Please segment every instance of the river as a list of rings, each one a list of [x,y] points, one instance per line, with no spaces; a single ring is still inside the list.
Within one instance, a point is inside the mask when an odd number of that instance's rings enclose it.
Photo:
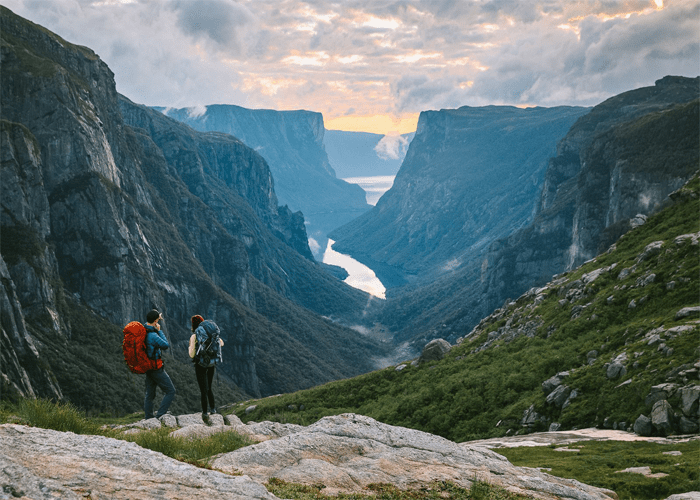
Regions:
[[[327,264],[338,266],[343,268],[348,272],[348,276],[344,281],[351,286],[362,290],[381,299],[385,299],[385,293],[386,289],[371,269],[349,256],[338,252],[332,249],[333,240],[329,239],[328,244],[323,256],[323,262]]]
[[[349,256],[335,251],[332,247],[334,241],[329,239],[322,259],[323,263],[342,267],[348,272],[348,276],[344,281],[351,286],[362,290],[381,299],[385,299],[385,287],[371,269]],[[374,206],[378,200],[393,184],[395,176],[375,176],[344,178],[346,182],[357,184],[366,192],[367,203]]]

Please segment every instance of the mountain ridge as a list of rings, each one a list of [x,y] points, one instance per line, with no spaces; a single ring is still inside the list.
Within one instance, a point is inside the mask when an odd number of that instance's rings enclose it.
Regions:
[[[0,82],[2,89],[2,181],[16,195],[2,198],[1,301],[2,313],[2,398],[26,395],[68,399],[92,411],[133,411],[142,405],[142,389],[124,366],[120,347],[122,326],[154,307],[165,313],[165,330],[173,347],[165,362],[180,394],[172,406],[177,411],[196,406],[198,392],[186,350],[190,315],[198,313],[215,320],[223,330],[225,364],[220,368],[222,397],[237,399],[246,394],[271,394],[374,368],[373,354],[385,348],[341,324],[355,320],[367,303],[367,295],[335,279],[310,258],[302,218],[277,205],[271,173],[264,159],[231,135],[204,134],[118,96],[111,70],[89,49],[76,47],[1,7],[2,67]]]
[[[223,132],[236,137],[263,156],[269,165],[275,181],[275,188],[281,204],[289,206],[292,211],[301,211],[308,227],[308,233],[320,246],[313,251],[317,255],[325,249],[326,235],[331,230],[369,209],[364,192],[359,186],[338,179],[329,162],[323,143],[324,134],[323,117],[320,113],[305,110],[283,111],[264,109],[249,109],[234,105],[214,104],[195,110],[191,108],[153,108],[202,132]]]

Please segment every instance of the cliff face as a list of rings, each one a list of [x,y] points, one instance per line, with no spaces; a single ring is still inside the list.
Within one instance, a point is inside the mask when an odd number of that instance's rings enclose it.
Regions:
[[[191,109],[156,108],[199,131],[217,131],[233,135],[258,152],[268,162],[274,178],[276,192],[281,204],[288,205],[291,210],[302,212],[308,225],[308,234],[324,249],[327,233],[366,211],[369,207],[366,202],[364,191],[358,186],[338,179],[330,164],[323,145],[324,133],[323,116],[319,113],[300,110],[296,111],[254,110],[231,105],[210,105],[202,115]]]
[[[509,234],[531,220],[544,176],[547,160],[554,153],[556,143],[587,109],[566,107],[523,109],[491,106],[482,108],[465,107],[455,110],[427,111],[421,113],[416,133],[392,187],[368,213],[332,233],[336,250],[349,254],[375,268],[381,278],[391,285],[385,265],[390,266],[399,279],[413,276],[433,279],[460,266],[481,252],[494,240]]]
[[[622,234],[631,228],[630,222],[638,213],[645,216],[657,212],[672,191],[680,188],[698,168],[698,98],[700,94],[699,79],[667,77],[656,82],[655,86],[630,91],[605,101],[576,123],[558,146],[558,154],[550,161],[537,215],[531,226],[494,245],[482,265],[482,279],[500,300],[517,295],[557,273],[573,269],[606,249]]]
[[[83,397],[87,384],[95,393],[84,405],[106,407],[113,394],[123,409],[139,409],[142,387],[131,393],[119,346],[122,325],[140,319],[153,306],[164,312],[167,332],[173,345],[168,368],[185,395],[192,384],[185,347],[189,337],[189,316],[198,313],[215,320],[225,333],[223,382],[254,395],[290,390],[373,369],[370,352],[376,348],[355,332],[330,323],[315,314],[350,317],[365,306],[366,295],[333,279],[311,260],[302,215],[278,206],[271,174],[265,159],[233,137],[223,134],[203,134],[117,95],[111,71],[91,50],[75,46],[1,7],[2,49],[2,126],[0,130],[3,190],[1,220],[2,394]],[[279,364],[279,357],[287,357],[292,373]],[[330,351],[332,341],[344,346],[341,353]],[[196,401],[179,401],[183,408]]]
[[[404,318],[398,340],[414,339],[415,347],[436,336],[454,339],[504,302],[550,280],[552,275],[573,269],[606,249],[623,233],[663,207],[670,193],[679,188],[697,171],[700,157],[698,141],[700,117],[698,96],[700,91],[698,78],[665,77],[654,86],[630,91],[605,101],[580,118],[557,146],[557,154],[550,159],[536,213],[531,224],[492,244],[482,259],[418,292],[409,292],[387,307],[385,315]],[[419,301],[424,305],[419,309],[410,306]],[[441,317],[439,327],[433,318]]]

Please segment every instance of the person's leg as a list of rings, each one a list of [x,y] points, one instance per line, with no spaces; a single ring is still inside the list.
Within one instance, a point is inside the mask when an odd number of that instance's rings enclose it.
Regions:
[[[214,412],[216,412],[216,408],[213,391],[212,387],[212,383],[216,367],[214,366],[207,369],[207,395],[210,409]]]
[[[153,418],[153,402],[155,397],[156,387],[156,383],[151,374],[155,372],[152,371],[147,371],[145,375],[145,394],[144,405],[145,419]]]
[[[207,380],[207,369],[202,367],[198,365],[195,365],[195,370],[198,384],[200,391],[200,398],[202,410],[203,414],[207,412],[207,393],[208,389]]]
[[[165,394],[162,400],[156,416],[158,418],[166,413],[175,396],[176,392],[175,388],[170,378],[164,368],[158,370],[152,371],[155,380],[157,384]]]

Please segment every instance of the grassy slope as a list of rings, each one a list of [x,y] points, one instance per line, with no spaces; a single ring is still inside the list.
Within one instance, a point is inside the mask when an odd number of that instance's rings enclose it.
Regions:
[[[459,442],[479,438],[492,437],[519,430],[524,411],[533,404],[537,412],[567,428],[601,425],[606,418],[629,425],[642,413],[650,414],[643,400],[653,385],[666,382],[668,372],[690,366],[698,360],[698,327],[695,319],[675,320],[677,310],[699,303],[699,247],[688,240],[679,246],[673,242],[678,235],[700,232],[699,203],[700,180],[696,177],[685,190],[687,195],[620,239],[615,248],[566,275],[558,286],[549,285],[535,305],[536,294],[526,294],[504,310],[498,311],[483,321],[469,338],[453,348],[444,360],[396,370],[391,367],[346,380],[333,382],[307,390],[258,401],[255,411],[246,414],[244,404],[236,411],[243,420],[275,420],[308,424],[325,415],[354,412],[370,416],[386,423],[420,429]],[[564,369],[572,373],[565,383],[579,392],[564,411],[546,403],[540,383]],[[673,350],[671,356],[658,349],[658,345],[648,345],[644,335],[661,325],[666,329],[689,323],[695,329],[664,342]],[[585,287],[580,299],[560,305],[571,283],[587,273],[614,264],[614,268]],[[511,333],[529,322],[539,325],[534,336],[519,335],[508,341],[507,331],[487,349],[480,350],[491,334],[498,337],[498,330],[508,325]],[[624,351],[628,354],[627,373],[623,378],[607,380],[605,365]],[[635,260],[648,244],[660,240],[665,241],[661,253],[635,265]],[[645,286],[638,286],[636,281],[652,272],[656,274],[655,281]],[[620,271],[634,266],[635,270],[624,280],[617,279]],[[599,351],[596,361],[589,365],[586,354],[593,350]],[[532,430],[545,430],[547,423],[542,422]],[[675,288],[669,289],[666,284],[675,281]],[[580,305],[580,315],[571,314]],[[628,308],[633,299],[637,308]]]

